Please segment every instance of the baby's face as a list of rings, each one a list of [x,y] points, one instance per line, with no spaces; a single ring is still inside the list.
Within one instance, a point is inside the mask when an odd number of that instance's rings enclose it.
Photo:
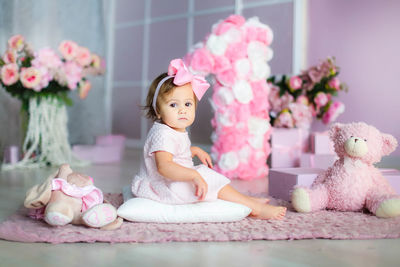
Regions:
[[[186,85],[175,87],[172,92],[162,98],[160,102],[160,116],[163,122],[172,128],[178,131],[182,132],[186,132],[186,127],[190,126],[193,122],[195,118],[195,102],[194,95],[191,84],[187,83]]]

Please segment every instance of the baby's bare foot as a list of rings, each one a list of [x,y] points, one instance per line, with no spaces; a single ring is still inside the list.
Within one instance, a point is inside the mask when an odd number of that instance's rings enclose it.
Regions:
[[[249,197],[252,199],[260,203],[264,204],[269,203],[270,199],[266,198],[256,197]]]
[[[253,210],[251,214],[252,217],[258,219],[268,219],[266,220],[273,219],[279,220],[283,219],[286,213],[287,208],[286,207],[278,206],[274,206],[267,204],[261,204],[257,209],[253,209]]]

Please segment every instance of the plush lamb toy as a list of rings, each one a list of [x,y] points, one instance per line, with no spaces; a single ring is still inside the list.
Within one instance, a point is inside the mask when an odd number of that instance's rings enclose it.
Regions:
[[[63,164],[57,172],[48,177],[44,183],[34,186],[27,191],[26,198],[23,205],[33,211],[30,216],[39,219],[43,219],[49,224],[53,226],[62,226],[69,223],[76,224],[83,224],[90,227],[100,228],[106,230],[111,230],[119,228],[122,223],[122,218],[117,218],[115,207],[107,203],[103,203],[103,195],[100,189],[93,185],[93,180],[91,177],[72,171],[68,164]]]
[[[386,218],[395,217],[400,215],[400,196],[396,194],[394,190],[380,172],[373,164],[379,162],[382,156],[387,155],[394,151],[397,145],[397,141],[393,136],[379,132],[375,127],[359,122],[360,123],[341,124],[337,123],[332,126],[330,130],[330,138],[334,143],[335,150],[339,158],[332,166],[318,176],[310,188],[299,187],[295,188],[292,194],[292,204],[296,211],[301,212],[310,212],[325,209],[329,209],[341,211],[359,211],[366,208],[378,217]]]

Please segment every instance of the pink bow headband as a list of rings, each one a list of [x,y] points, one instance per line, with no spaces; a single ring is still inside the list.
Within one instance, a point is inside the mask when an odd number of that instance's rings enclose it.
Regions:
[[[168,69],[168,76],[162,79],[158,84],[155,91],[153,98],[152,107],[157,114],[156,107],[156,102],[159,92],[160,88],[165,81],[171,78],[174,78],[173,83],[177,86],[181,86],[185,84],[190,82],[192,86],[193,91],[199,101],[211,85],[201,76],[192,74],[187,68],[184,63],[181,59],[173,59],[170,63]]]

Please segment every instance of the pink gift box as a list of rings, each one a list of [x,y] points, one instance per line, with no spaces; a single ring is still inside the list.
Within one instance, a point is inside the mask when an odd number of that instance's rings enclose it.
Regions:
[[[271,154],[269,163],[271,168],[294,167],[300,167],[300,157],[303,152],[308,152],[309,142],[309,131],[304,129],[296,128],[287,129],[285,128],[273,128],[271,136]]]
[[[383,176],[388,180],[391,185],[396,191],[396,193],[400,195],[400,171],[396,169],[379,169]]]
[[[327,131],[325,132],[315,132],[311,133],[310,144],[311,142],[311,152],[315,154],[335,154],[333,142],[329,139],[329,135]]]
[[[319,168],[326,169],[329,167],[331,167],[336,160],[338,158],[336,154],[319,154],[307,153],[303,153],[300,158],[300,167],[305,168]]]
[[[122,159],[125,147],[125,142],[126,138],[121,135],[109,135],[105,136],[100,136],[96,138],[96,145],[77,145],[73,146],[72,150],[75,155],[79,158],[83,160],[87,160],[93,163],[104,163],[117,162]]]
[[[280,168],[278,169],[271,169],[269,173],[269,195],[275,198],[284,199],[282,200],[290,201],[291,193],[296,185],[301,185],[309,188],[319,173],[323,172],[325,170],[318,168]]]

